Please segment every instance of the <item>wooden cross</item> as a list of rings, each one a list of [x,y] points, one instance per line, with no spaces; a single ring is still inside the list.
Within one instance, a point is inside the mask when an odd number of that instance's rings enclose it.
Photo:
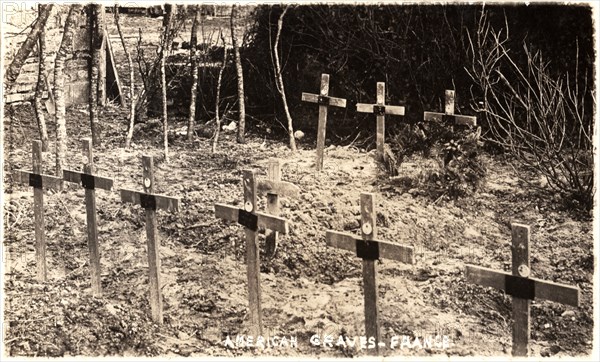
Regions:
[[[153,158],[149,156],[143,156],[143,184],[144,192],[140,192],[124,189],[119,190],[122,202],[130,203],[140,205],[145,209],[146,217],[146,226],[149,272],[150,294],[151,311],[153,320],[157,323],[162,324],[163,320],[163,306],[161,293],[160,270],[160,257],[158,248],[159,244],[158,240],[156,210],[163,210],[169,212],[178,212],[180,199],[163,195],[154,194],[154,183]]]
[[[579,288],[545,281],[529,277],[530,273],[529,252],[530,230],[528,225],[512,224],[512,274],[472,265],[466,265],[466,278],[467,282],[473,283],[502,290],[513,297],[512,302],[513,315],[512,350],[512,356],[527,356],[530,331],[530,300],[538,298],[575,306],[579,306]]]
[[[281,181],[281,165],[279,159],[273,159],[268,162],[267,180],[263,179],[258,180],[257,191],[263,193],[267,193],[267,213],[278,217],[280,212],[279,200],[279,196],[286,197],[293,197],[297,198],[299,194],[300,188],[292,183]],[[270,230],[266,230],[265,235],[266,239],[265,244],[265,255],[270,258],[275,254],[277,246],[278,236],[278,231]]]
[[[257,232],[259,229],[269,229],[286,234],[288,231],[288,224],[286,220],[280,217],[270,215],[257,212],[257,184],[254,170],[243,170],[244,205],[243,208],[239,208],[222,204],[215,204],[215,217],[236,222],[245,227],[246,245],[246,255],[250,317],[250,335],[257,336],[262,335],[262,321],[259,250],[257,240]]]
[[[321,171],[323,167],[323,158],[326,130],[328,106],[333,106],[345,108],[346,106],[346,99],[332,97],[328,95],[329,91],[329,74],[322,74],[320,89],[320,94],[313,94],[302,92],[302,101],[305,101],[319,104],[319,114],[317,140],[317,156],[316,163],[317,171]]]
[[[48,188],[54,190],[62,190],[62,178],[41,174],[43,162],[42,155],[42,143],[40,140],[32,141],[32,172],[28,172],[23,170],[16,170],[15,179],[18,183],[25,184],[34,187],[34,212],[36,267],[37,269],[36,276],[39,281],[43,282],[47,280],[46,257],[46,244],[44,230],[44,218],[43,189]]]
[[[378,296],[376,278],[376,266],[375,261],[381,257],[399,261],[409,264],[414,264],[414,251],[412,247],[395,244],[383,241],[377,240],[376,215],[374,195],[370,193],[362,193],[360,198],[361,210],[361,237],[356,237],[352,234],[327,230],[326,235],[326,242],[328,246],[339,248],[353,252],[362,259],[363,267],[364,300],[365,316],[365,328],[367,338],[375,337],[375,347],[372,352],[379,354],[380,341],[379,314],[377,304]]]
[[[405,108],[402,106],[389,106],[385,104],[385,82],[378,82],[376,92],[376,104],[369,104],[357,103],[356,107],[358,112],[367,113],[374,113],[376,116],[377,124],[376,139],[377,155],[378,159],[383,160],[384,155],[385,133],[385,114],[404,116],[405,112]]]
[[[91,281],[92,291],[94,295],[101,295],[101,282],[100,255],[98,243],[98,236],[96,216],[96,210],[95,189],[112,190],[113,183],[112,179],[93,175],[94,170],[93,159],[92,142],[90,138],[83,139],[82,148],[84,159],[83,173],[67,170],[63,170],[63,179],[68,182],[79,183],[85,188],[85,197],[88,245],[90,255]]]
[[[451,90],[445,90],[445,113],[429,112],[424,112],[424,120],[429,121],[447,122],[451,124],[471,126],[475,126],[477,118],[473,116],[457,115],[454,114],[455,106],[455,91]]]

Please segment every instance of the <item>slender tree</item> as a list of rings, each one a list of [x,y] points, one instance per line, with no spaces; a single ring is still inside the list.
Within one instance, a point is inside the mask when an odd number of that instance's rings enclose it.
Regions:
[[[188,122],[187,137],[190,142],[193,138],[193,131],[195,126],[196,108],[196,103],[198,87],[198,66],[197,43],[197,33],[201,7],[200,5],[196,5],[194,11],[194,17],[191,31],[190,48],[190,52],[192,72],[191,98],[190,100],[189,117]]]
[[[230,21],[231,32],[233,51],[237,77],[238,99],[239,123],[238,121],[237,143],[245,143],[245,110],[244,91],[243,70],[240,55],[240,47],[236,26],[239,21],[240,14],[237,6],[234,4],[232,7]]]
[[[128,148],[130,147],[133,135],[135,115],[135,102],[134,98],[135,86],[135,75],[133,63],[131,55],[128,50],[122,30],[120,25],[119,16],[119,11],[118,4],[115,4],[114,11],[115,22],[117,29],[123,48],[128,63],[130,79],[130,87],[129,91],[130,95],[130,104],[129,123],[125,143],[125,147]]]
[[[222,81],[222,77],[227,64],[228,56],[228,52],[224,35],[221,31],[220,36],[223,43],[224,52],[222,65],[220,69],[217,81],[216,97],[215,106],[215,120],[216,124],[215,133],[213,138],[212,149],[212,153],[215,153],[218,141],[220,131],[221,123],[219,111],[220,95],[221,85]]]
[[[101,75],[100,68],[104,65],[100,64],[102,59],[101,55],[103,36],[103,27],[101,23],[103,17],[99,16],[103,9],[103,5],[89,5],[91,32],[90,40],[91,56],[89,64],[89,77],[90,81],[89,96],[89,107],[90,123],[93,145],[96,146],[100,144],[100,138],[98,126],[98,104],[102,97],[102,93],[99,89],[104,86],[100,81]]]
[[[55,59],[54,76],[54,95],[55,103],[56,141],[56,175],[62,175],[63,164],[67,147],[66,116],[66,111],[64,91],[65,79],[65,64],[68,56],[73,53],[73,40],[74,30],[76,23],[77,15],[82,11],[82,5],[76,4],[70,6],[69,12],[65,22],[64,31],[62,39]]]
[[[43,108],[43,92],[47,81],[46,77],[45,56],[46,49],[45,42],[45,27],[42,26],[38,34],[38,76],[34,98],[34,107],[42,144],[42,151],[48,151],[48,136],[45,118]],[[40,17],[47,7],[52,5],[50,4],[46,5],[40,4],[38,10]],[[49,93],[50,89],[48,89]]]
[[[11,63],[8,67],[5,74],[6,78],[5,87],[5,92],[8,93],[14,84],[20,73],[22,67],[32,50],[38,39],[39,32],[43,29],[52,10],[54,4],[50,3],[40,11],[37,19],[26,39],[19,49]]]
[[[165,65],[168,54],[170,50],[170,45],[172,41],[172,36],[171,38],[173,18],[176,12],[176,7],[170,4],[165,4],[165,14],[163,19],[163,23],[161,39],[160,60],[160,78],[161,82],[162,104],[163,132],[164,138],[163,138],[165,161],[167,163],[169,162],[168,153],[168,126],[167,103],[167,87]]]
[[[286,6],[280,16],[277,23],[277,31],[275,41],[273,48],[275,68],[275,81],[277,89],[280,94],[287,120],[288,126],[289,144],[292,151],[296,152],[297,148],[294,136],[293,124],[293,120],[291,116],[287,102],[279,57],[278,48],[283,22],[284,17],[289,7]]]

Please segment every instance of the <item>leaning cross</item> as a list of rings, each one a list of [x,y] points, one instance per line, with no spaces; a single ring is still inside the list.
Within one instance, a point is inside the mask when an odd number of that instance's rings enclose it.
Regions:
[[[384,156],[385,132],[385,114],[404,116],[405,112],[405,108],[402,106],[390,106],[385,104],[385,82],[378,82],[376,92],[376,104],[369,104],[357,103],[356,107],[358,112],[367,113],[373,113],[376,115],[377,125],[376,137],[377,157],[382,161]]]
[[[258,192],[267,192],[267,213],[275,216],[279,216],[280,210],[279,201],[279,197],[298,197],[300,191],[299,187],[289,182],[281,181],[281,165],[279,159],[273,159],[268,162],[267,180],[263,179],[258,180],[257,189]],[[278,232],[271,230],[265,230],[265,255],[270,258],[275,254],[277,246],[278,236]]]
[[[361,210],[361,238],[356,237],[352,234],[327,230],[326,235],[327,245],[354,252],[363,260],[363,278],[364,292],[365,326],[367,338],[375,337],[375,344],[374,353],[378,355],[380,347],[385,345],[381,340],[379,324],[379,314],[377,304],[378,296],[376,278],[376,266],[375,261],[381,257],[399,261],[409,264],[414,264],[414,249],[410,247],[377,240],[376,217],[374,195],[370,193],[362,193],[360,198]]]
[[[42,156],[42,143],[40,140],[32,141],[32,173],[17,169],[15,174],[17,182],[34,187],[34,214],[35,236],[36,244],[35,244],[37,276],[38,281],[47,281],[46,256],[46,244],[44,230],[44,219],[43,188],[47,188],[55,190],[62,190],[62,178],[41,174],[43,161]]]
[[[215,204],[215,217],[236,222],[245,227],[246,243],[246,254],[249,304],[250,312],[250,335],[257,336],[262,335],[262,321],[259,250],[257,239],[257,232],[259,228],[264,229],[269,229],[281,232],[285,234],[288,232],[288,224],[286,220],[282,218],[257,212],[257,185],[254,170],[243,170],[244,205],[242,209],[222,204]]]
[[[68,182],[79,183],[85,188],[86,220],[87,224],[88,246],[90,254],[91,280],[92,291],[94,295],[101,295],[101,280],[100,257],[96,216],[96,208],[95,189],[111,190],[113,185],[113,179],[93,175],[94,170],[93,159],[93,155],[91,139],[87,138],[83,140],[83,148],[82,148],[84,159],[83,173],[67,170],[63,170],[63,179]]]
[[[457,115],[454,114],[455,106],[455,91],[451,90],[445,90],[445,113],[429,112],[424,112],[424,121],[430,121],[447,122],[451,124],[471,126],[475,126],[477,118],[473,116]]]
[[[466,264],[466,278],[467,282],[473,283],[502,290],[513,297],[512,305],[513,311],[512,356],[527,356],[530,333],[530,300],[538,298],[575,306],[579,306],[579,288],[545,281],[529,277],[530,272],[529,253],[530,230],[528,225],[512,224],[512,274]]]
[[[160,270],[160,257],[158,247],[157,223],[156,210],[163,210],[169,212],[179,212],[179,198],[171,197],[157,194],[153,194],[154,186],[153,157],[147,156],[143,156],[143,184],[144,192],[140,192],[124,189],[119,190],[122,202],[125,202],[140,205],[145,209],[146,217],[146,228],[149,271],[150,293],[150,300],[152,319],[161,325],[163,321],[163,306],[161,293]]]
[[[317,154],[316,165],[317,171],[321,171],[323,167],[323,158],[326,130],[328,106],[333,106],[345,108],[346,106],[346,99],[331,97],[328,95],[329,91],[329,74],[322,74],[320,89],[320,95],[302,92],[302,101],[305,101],[319,104],[319,114],[317,140]]]

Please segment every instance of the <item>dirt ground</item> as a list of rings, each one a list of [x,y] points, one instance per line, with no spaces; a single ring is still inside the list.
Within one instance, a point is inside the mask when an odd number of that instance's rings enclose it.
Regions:
[[[35,282],[32,188],[13,183],[14,169],[31,169],[31,140],[39,138],[33,113],[29,104],[6,109],[4,117],[4,348],[9,356],[269,356],[348,357],[365,355],[364,349],[339,346],[315,346],[309,342],[314,334],[354,337],[364,335],[361,261],[354,254],[325,246],[325,231],[331,229],[359,234],[360,192],[376,193],[378,238],[415,247],[416,263],[412,266],[384,259],[377,262],[382,336],[388,342],[394,336],[424,337],[440,335],[448,337],[449,348],[383,348],[382,356],[509,356],[511,348],[511,298],[501,292],[465,283],[464,267],[467,263],[510,271],[510,222],[519,222],[531,225],[531,268],[533,277],[576,286],[582,291],[578,308],[538,300],[531,304],[531,356],[587,356],[592,352],[594,251],[591,216],[564,209],[552,193],[537,191],[515,177],[515,172],[504,158],[487,156],[488,180],[475,195],[454,201],[443,198],[435,202],[422,194],[401,191],[374,160],[374,153],[351,146],[326,148],[324,172],[314,172],[314,144],[300,142],[300,151],[293,155],[284,144],[251,135],[247,144],[236,144],[233,133],[223,133],[217,154],[210,153],[210,139],[197,137],[190,144],[180,132],[185,120],[171,120],[170,163],[162,158],[161,125],[136,127],[133,148],[123,149],[127,111],[110,104],[101,115],[103,145],[94,151],[97,174],[115,179],[114,191],[96,191],[100,240],[103,296],[91,296],[83,188],[69,184],[61,193],[45,192],[49,282]],[[282,178],[301,187],[299,199],[282,199],[282,214],[290,223],[290,234],[280,236],[278,251],[272,258],[261,258],[261,274],[265,335],[297,339],[297,344],[267,348],[227,348],[223,341],[249,332],[243,230],[239,225],[218,220],[214,215],[214,203],[242,204],[242,169],[253,169],[264,178],[269,158],[278,158],[283,161]],[[121,203],[118,188],[141,189],[141,155],[155,155],[156,192],[182,198],[179,214],[158,213],[165,324],[155,325],[150,318],[144,214],[140,207]],[[86,108],[81,107],[68,110],[69,169],[82,170],[81,139],[89,136]],[[44,173],[54,174],[52,144],[50,152],[44,153]],[[259,198],[259,209],[265,210],[265,197]],[[518,170],[534,181],[538,176]]]

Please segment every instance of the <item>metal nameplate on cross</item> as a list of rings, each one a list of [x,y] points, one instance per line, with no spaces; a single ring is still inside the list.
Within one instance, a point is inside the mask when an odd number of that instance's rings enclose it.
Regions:
[[[502,290],[512,296],[513,321],[512,344],[512,356],[527,356],[530,333],[530,301],[534,299],[543,299],[574,306],[579,306],[579,288],[546,281],[530,277],[529,247],[530,235],[529,225],[512,224],[512,274],[467,264],[465,273],[467,282]]]
[[[246,246],[246,256],[247,268],[250,326],[250,335],[255,336],[262,335],[262,302],[260,282],[260,263],[257,233],[258,229],[268,229],[280,232],[284,234],[288,234],[288,224],[286,220],[280,217],[270,215],[257,212],[257,184],[254,170],[243,170],[244,201],[243,208],[240,208],[222,204],[215,204],[215,217],[230,221],[237,222],[245,228]]]
[[[90,254],[91,278],[92,293],[96,295],[101,295],[101,281],[100,254],[98,242],[98,233],[96,215],[96,208],[95,189],[111,190],[113,186],[113,179],[93,175],[94,169],[92,143],[91,139],[87,138],[82,140],[83,145],[82,150],[84,158],[83,173],[69,170],[63,170],[63,178],[65,181],[79,184],[85,188],[86,222],[87,224],[88,246]]]
[[[385,104],[385,82],[378,82],[376,92],[376,104],[371,104],[357,103],[357,112],[366,113],[374,113],[376,116],[377,125],[376,132],[376,146],[378,159],[383,160],[384,155],[385,133],[385,114],[403,116],[405,113],[405,108],[402,106],[391,106]]]
[[[452,125],[476,126],[477,122],[477,118],[473,116],[457,115],[454,114],[455,108],[455,91],[451,90],[445,90],[445,113],[431,112],[424,112],[424,121],[434,121],[448,123]]]
[[[271,159],[268,163],[267,179],[262,179],[258,180],[257,187],[258,192],[267,194],[267,206],[266,210],[269,215],[279,216],[280,211],[279,197],[289,197],[296,198],[299,196],[300,188],[296,185],[289,182],[281,181],[281,162],[277,159]],[[265,232],[265,255],[269,258],[273,257],[277,249],[278,235],[278,231],[267,229]]]
[[[157,231],[157,223],[156,210],[162,210],[174,213],[179,211],[179,204],[181,199],[153,193],[154,183],[153,158],[149,156],[143,156],[143,184],[144,192],[140,192],[124,189],[119,190],[122,202],[140,205],[145,209],[146,217],[146,226],[148,257],[149,266],[150,300],[152,319],[157,323],[162,324],[163,320],[163,306],[161,292],[160,263],[159,245]]]
[[[44,231],[45,227],[44,220],[44,203],[43,201],[44,189],[61,190],[63,185],[63,180],[59,177],[41,174],[43,162],[42,153],[42,143],[40,140],[32,141],[32,172],[21,170],[15,170],[14,179],[17,183],[28,185],[34,187],[34,208],[35,243],[36,265],[36,278],[40,281],[47,281],[46,256],[46,244]]]
[[[317,152],[316,165],[317,171],[321,171],[323,167],[323,157],[326,132],[326,128],[328,108],[330,106],[345,108],[346,106],[346,99],[338,98],[329,96],[329,74],[321,74],[320,94],[302,93],[302,101],[310,102],[319,104],[319,114],[317,140]]]
[[[352,234],[328,230],[326,234],[326,242],[328,246],[339,248],[353,252],[362,259],[363,267],[364,300],[365,310],[365,327],[367,338],[375,337],[375,348],[371,351],[378,355],[381,338],[379,324],[379,313],[377,303],[378,298],[376,278],[376,267],[375,260],[382,258],[395,260],[409,264],[414,264],[414,248],[377,240],[376,215],[374,195],[370,193],[362,193],[360,198],[361,212],[361,237],[357,237]]]

